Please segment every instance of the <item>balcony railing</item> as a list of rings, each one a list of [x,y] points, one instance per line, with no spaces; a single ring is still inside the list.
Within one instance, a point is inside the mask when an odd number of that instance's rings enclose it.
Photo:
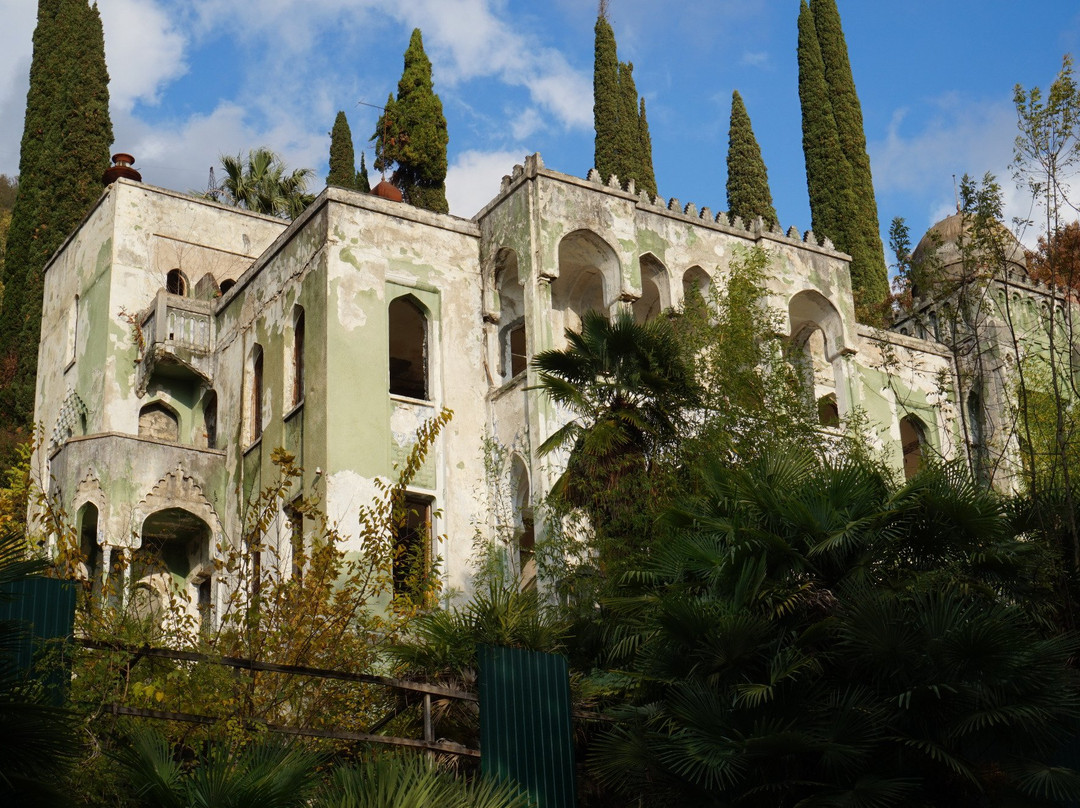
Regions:
[[[153,305],[143,317],[140,326],[143,343],[140,361],[140,387],[145,387],[157,365],[164,363],[184,368],[212,383],[215,340],[215,322],[212,303],[171,294],[162,289],[157,295]]]

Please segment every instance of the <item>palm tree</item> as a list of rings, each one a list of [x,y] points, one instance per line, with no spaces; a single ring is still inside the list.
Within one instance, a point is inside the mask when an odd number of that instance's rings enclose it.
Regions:
[[[1080,795],[1080,775],[1050,762],[1080,716],[1080,699],[1069,664],[1078,641],[1040,621],[1039,561],[1027,538],[1013,529],[1000,500],[973,483],[962,468],[932,467],[897,490],[891,487],[886,473],[863,461],[825,459],[790,449],[782,455],[767,453],[744,465],[714,463],[701,474],[696,496],[668,518],[676,530],[621,587],[608,605],[611,667],[632,672],[634,685],[617,723],[593,747],[595,769],[608,785],[653,804],[778,806],[825,805],[1048,804]]]
[[[574,417],[551,435],[538,447],[541,456],[569,446],[571,453],[570,466],[585,474],[605,473],[627,464],[647,466],[657,455],[677,443],[702,395],[673,328],[667,319],[659,318],[640,325],[629,312],[622,312],[611,322],[602,312],[589,311],[583,316],[581,333],[566,330],[567,349],[543,351],[532,360],[539,373],[540,386],[555,403],[573,413]]]
[[[180,762],[165,738],[152,731],[139,731],[132,735],[130,746],[115,755],[126,771],[128,784],[136,803],[151,808],[198,808],[202,806],[221,806],[227,808],[304,808],[316,784],[319,757],[296,746],[288,747],[272,740],[264,740],[239,748],[230,743],[219,742],[211,745],[206,755],[194,765]]]
[[[314,174],[312,169],[306,168],[289,171],[280,156],[265,147],[249,150],[246,161],[241,155],[222,155],[221,160],[226,175],[220,191],[224,202],[256,212],[291,219],[296,218],[315,198],[307,192],[307,182]]]

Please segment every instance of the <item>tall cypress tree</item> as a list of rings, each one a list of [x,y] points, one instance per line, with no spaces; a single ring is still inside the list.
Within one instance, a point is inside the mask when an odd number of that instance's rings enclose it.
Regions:
[[[364,193],[369,193],[371,189],[369,177],[365,159],[365,155],[361,151],[361,157],[360,168],[356,175],[355,182],[355,189]]]
[[[749,115],[738,91],[733,91],[727,160],[727,197],[729,214],[739,216],[745,221],[751,221],[760,215],[770,229],[778,220],[768,183],[767,171],[758,142],[753,132]]]
[[[821,53],[839,141],[845,157],[851,168],[854,199],[857,242],[851,246],[853,258],[852,273],[854,282],[857,275],[863,304],[883,302],[889,291],[877,209],[860,103],[857,94],[840,17],[835,0],[811,0],[811,9]]]
[[[620,139],[619,124],[621,97],[619,90],[619,64],[614,33],[606,17],[606,9],[602,2],[595,27],[594,78],[594,118],[595,134],[594,165],[604,182],[613,174],[620,175],[618,143]]]
[[[801,0],[798,22],[798,40],[799,92],[802,115],[803,144],[813,231],[818,238],[829,237],[839,249],[850,253],[854,239],[849,237],[849,229],[854,219],[854,201],[850,166],[843,154],[836,127],[813,17],[806,0]]]
[[[102,23],[97,8],[83,0],[39,0],[20,160],[20,186],[14,206],[3,273],[4,297],[0,321],[0,366],[7,369],[0,381],[0,417],[9,424],[28,424],[32,416],[36,371],[36,352],[25,348],[39,343],[44,265],[102,192],[102,174],[108,166],[112,136]]]
[[[382,171],[395,162],[397,166],[391,181],[401,189],[406,203],[440,213],[449,211],[445,193],[448,136],[447,126],[440,99],[433,89],[431,63],[424,50],[420,28],[414,30],[404,57],[404,70],[398,86],[397,98],[389,101],[385,112],[380,118],[373,138],[376,144],[376,168]]]
[[[351,189],[356,187],[357,175],[355,165],[354,150],[350,128],[344,111],[338,111],[331,133],[329,164],[329,173],[326,180],[326,184]]]
[[[616,145],[618,154],[616,174],[625,187],[631,179],[638,183],[642,173],[643,157],[641,151],[641,143],[638,96],[633,78],[633,63],[620,63],[618,72],[619,86],[619,114]]]
[[[639,128],[640,150],[642,157],[641,176],[638,181],[638,188],[647,191],[651,196],[656,197],[657,189],[652,157],[652,148],[646,113],[645,101],[643,96],[640,100],[639,119]]]

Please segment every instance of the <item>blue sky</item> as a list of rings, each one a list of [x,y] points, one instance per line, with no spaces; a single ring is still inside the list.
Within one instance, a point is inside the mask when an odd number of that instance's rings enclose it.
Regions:
[[[396,87],[411,29],[421,27],[449,124],[450,143],[448,189],[452,213],[469,218],[496,193],[499,179],[527,154],[539,150],[550,168],[583,177],[593,162],[591,78],[595,0],[185,0],[97,0],[104,19],[117,150],[133,152],[146,182],[180,190],[203,189],[217,156],[264,144],[284,155],[291,165],[313,167],[321,189],[326,172],[330,128],[337,109],[347,110],[357,148],[367,148],[378,112],[357,102],[381,103]],[[1013,84],[1048,86],[1066,54],[1080,51],[1080,2],[1072,0],[910,0],[838,0],[865,120],[882,226],[902,214],[916,235],[953,207],[953,174],[995,172],[1005,186],[1008,215],[1027,215],[1031,203],[1008,176],[1016,120],[1011,101]],[[725,162],[731,91],[738,88],[746,103],[768,167],[772,191],[782,225],[810,227],[801,142],[795,52],[798,0],[609,0],[621,60],[634,62],[636,84],[646,98],[660,194],[717,210],[725,208]],[[33,0],[0,0],[0,172],[16,173],[36,4]]]

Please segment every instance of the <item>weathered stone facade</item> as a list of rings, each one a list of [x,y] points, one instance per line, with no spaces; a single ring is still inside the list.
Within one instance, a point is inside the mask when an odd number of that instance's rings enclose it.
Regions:
[[[762,246],[772,257],[767,289],[769,304],[785,314],[789,338],[812,359],[814,396],[831,418],[864,411],[879,444],[901,468],[903,424],[917,422],[919,449],[950,457],[965,447],[951,353],[931,338],[870,330],[855,322],[847,257],[792,229],[785,232],[629,192],[594,175],[584,180],[549,171],[535,154],[505,178],[498,196],[471,220],[432,213],[367,194],[329,188],[292,224],[126,180],[113,183],[46,270],[36,418],[47,435],[33,462],[49,493],[77,522],[95,576],[117,555],[149,550],[169,557],[173,583],[211,611],[228,582],[214,579],[215,548],[240,541],[245,506],[275,475],[270,451],[284,446],[305,470],[296,495],[315,496],[341,533],[355,532],[358,510],[406,454],[419,422],[447,407],[455,414],[412,486],[417,499],[430,505],[443,583],[452,590],[469,590],[473,537],[493,532],[500,506],[484,472],[491,440],[507,450],[502,461],[515,524],[522,529],[558,471],[531,451],[566,418],[537,389],[528,356],[564,344],[564,328],[576,328],[584,311],[630,309],[641,319],[682,302],[686,288],[724,284],[733,255],[741,247]],[[288,570],[290,526],[281,514],[278,553]]]

